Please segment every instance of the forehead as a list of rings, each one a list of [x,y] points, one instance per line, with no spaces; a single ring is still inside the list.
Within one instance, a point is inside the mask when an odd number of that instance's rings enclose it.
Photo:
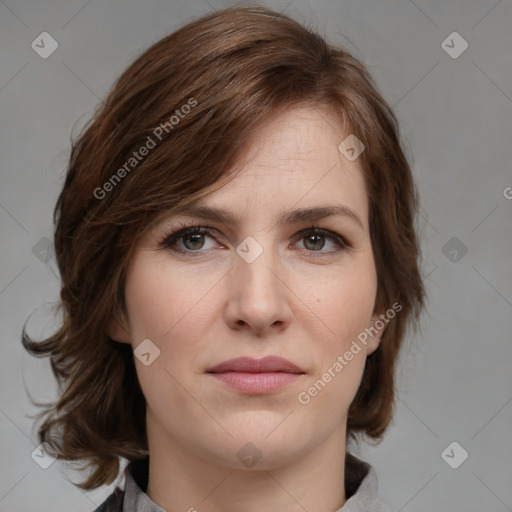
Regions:
[[[326,217],[344,219],[360,230],[369,232],[368,203],[364,176],[358,161],[349,161],[340,151],[338,147],[348,134],[343,128],[341,115],[333,108],[295,107],[282,111],[271,118],[252,135],[234,166],[226,172],[228,181],[215,190],[194,201],[161,213],[148,228],[166,225],[171,220],[189,218],[197,220],[235,226],[242,230],[268,227],[277,227],[315,221]],[[150,235],[151,230],[145,232]]]
[[[356,211],[366,225],[368,204],[364,176],[357,159],[352,162],[340,152],[339,145],[349,134],[343,127],[341,116],[333,109],[314,107],[298,107],[285,110],[270,119],[254,133],[240,158],[233,180],[201,199],[199,203],[240,211],[259,212],[263,216],[262,207],[269,213],[298,206],[303,207],[320,206],[324,204],[343,204]]]

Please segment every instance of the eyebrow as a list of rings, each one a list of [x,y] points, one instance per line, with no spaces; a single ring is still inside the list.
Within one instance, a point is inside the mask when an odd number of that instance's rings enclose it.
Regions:
[[[342,205],[329,205],[316,207],[296,209],[286,212],[282,212],[274,219],[279,226],[286,224],[296,224],[307,221],[311,221],[334,216],[341,216],[349,219],[356,223],[360,228],[364,229],[364,225],[359,217],[353,210],[346,206]],[[226,224],[236,224],[240,222],[240,218],[225,209],[212,207],[203,204],[193,203],[174,213],[177,215],[185,215]]]

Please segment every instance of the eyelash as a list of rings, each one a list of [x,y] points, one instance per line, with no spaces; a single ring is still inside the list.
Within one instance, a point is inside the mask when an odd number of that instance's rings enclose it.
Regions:
[[[169,249],[184,254],[192,254],[194,253],[203,254],[208,251],[198,250],[197,251],[177,249],[173,247],[178,240],[184,237],[197,234],[206,235],[214,239],[213,232],[215,229],[208,226],[185,224],[180,222],[180,227],[176,230],[170,232],[166,232],[159,240],[159,247]],[[351,244],[342,236],[334,232],[313,226],[301,231],[296,236],[298,241],[304,238],[308,235],[321,235],[333,241],[337,247],[334,251],[324,252],[326,251],[315,251],[304,249],[314,257],[321,257],[331,255],[343,250],[347,251],[352,248]]]

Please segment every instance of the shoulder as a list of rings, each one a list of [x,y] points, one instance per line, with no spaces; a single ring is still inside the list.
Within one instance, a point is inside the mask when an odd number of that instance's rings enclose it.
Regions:
[[[149,463],[149,458],[131,461],[125,468],[124,477],[104,502],[99,505],[93,512],[122,512],[126,510],[133,510],[137,509],[137,504],[141,496],[145,496],[143,490],[147,486]]]
[[[345,490],[347,499],[343,507],[336,512],[389,512],[389,509],[378,498],[378,484],[376,472],[370,464],[347,452],[346,454],[345,477]]]
[[[100,506],[92,512],[123,512],[124,491],[117,487]]]

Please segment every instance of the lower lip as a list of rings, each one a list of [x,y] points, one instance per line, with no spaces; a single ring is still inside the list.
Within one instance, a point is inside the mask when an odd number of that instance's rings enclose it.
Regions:
[[[303,374],[297,374],[285,372],[252,373],[244,372],[230,372],[212,373],[213,376],[231,387],[247,393],[256,394],[263,394],[275,391],[298,379]]]

